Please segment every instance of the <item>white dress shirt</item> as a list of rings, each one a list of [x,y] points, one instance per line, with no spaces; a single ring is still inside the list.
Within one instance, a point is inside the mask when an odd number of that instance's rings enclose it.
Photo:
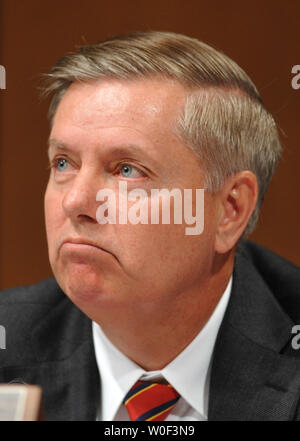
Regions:
[[[99,408],[97,420],[104,421],[129,421],[129,416],[126,408],[122,403],[125,396],[137,380],[141,380],[159,382],[163,379],[172,385],[181,396],[176,404],[167,417],[165,421],[202,421],[207,420],[208,408],[209,386],[211,360],[215,342],[230,296],[232,281],[232,276],[212,315],[196,337],[192,341],[179,355],[160,371],[145,371],[116,348],[105,335],[98,324],[92,322],[93,336],[96,358],[100,375],[101,393],[99,400]]]

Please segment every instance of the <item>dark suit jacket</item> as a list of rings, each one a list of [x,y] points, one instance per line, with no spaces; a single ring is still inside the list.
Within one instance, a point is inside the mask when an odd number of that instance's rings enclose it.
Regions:
[[[291,340],[294,336],[291,331],[294,324],[300,324],[300,269],[280,257],[260,246],[248,242],[239,247],[235,262],[232,293],[216,342],[212,364],[208,420],[283,420],[300,419],[300,351],[292,349]],[[54,279],[49,279],[32,286],[14,288],[0,293],[0,324],[6,327],[6,349],[0,350],[0,382],[21,381],[31,384],[38,384],[42,386],[44,415],[46,420],[95,420],[97,407],[100,399],[100,386],[92,339],[91,321],[72,303],[60,289]]]

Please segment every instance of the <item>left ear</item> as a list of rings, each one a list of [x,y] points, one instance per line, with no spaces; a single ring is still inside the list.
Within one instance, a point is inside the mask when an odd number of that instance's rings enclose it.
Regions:
[[[221,254],[228,252],[235,246],[246,227],[256,205],[258,194],[258,185],[256,176],[251,171],[242,171],[233,176],[227,178],[223,187],[218,193],[218,198],[220,206],[220,215],[215,242],[215,251]]]

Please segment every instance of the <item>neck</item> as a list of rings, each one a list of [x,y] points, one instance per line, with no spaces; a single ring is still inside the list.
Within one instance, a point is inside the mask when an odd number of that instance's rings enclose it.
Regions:
[[[177,296],[172,303],[168,302],[164,304],[162,300],[158,305],[146,306],[143,311],[141,304],[136,311],[131,304],[127,311],[113,316],[108,315],[100,320],[96,320],[110,341],[122,352],[145,370],[161,370],[175,358],[199,333],[213,313],[229,281],[233,268],[234,256],[230,255],[225,262],[216,264],[216,271],[200,286],[194,287]]]

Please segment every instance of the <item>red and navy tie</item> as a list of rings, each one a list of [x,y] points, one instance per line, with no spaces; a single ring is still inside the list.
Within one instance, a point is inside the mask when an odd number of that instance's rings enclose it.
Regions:
[[[153,383],[145,381],[138,381],[130,390],[125,397],[123,401],[128,411],[131,421],[163,421],[171,411],[180,397],[180,396],[172,386],[163,384]]]

